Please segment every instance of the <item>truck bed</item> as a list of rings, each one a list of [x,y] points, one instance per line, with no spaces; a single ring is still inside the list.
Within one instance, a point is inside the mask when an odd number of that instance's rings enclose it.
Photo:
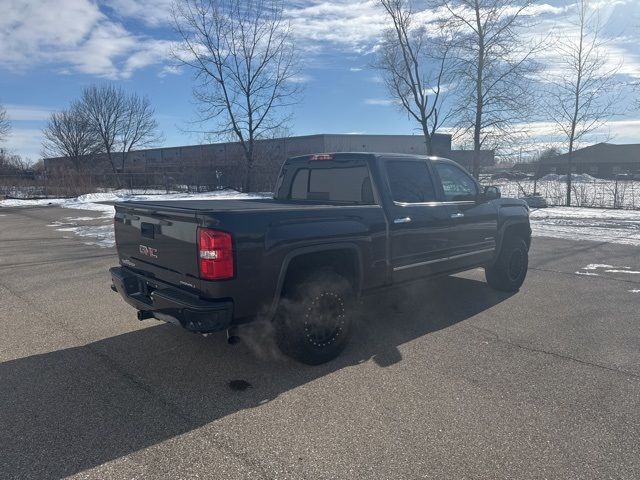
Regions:
[[[260,199],[231,199],[209,200],[177,200],[155,201],[127,201],[115,203],[119,206],[131,208],[157,208],[173,210],[191,211],[201,213],[237,211],[276,210],[305,210],[321,208],[335,208],[340,206],[317,203],[307,203],[258,198]]]

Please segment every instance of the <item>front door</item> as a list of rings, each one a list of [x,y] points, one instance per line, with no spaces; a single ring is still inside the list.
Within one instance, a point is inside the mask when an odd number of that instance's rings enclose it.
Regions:
[[[411,280],[442,271],[446,268],[450,245],[449,238],[450,216],[449,207],[438,200],[432,170],[427,160],[413,159],[384,160],[384,167],[392,197],[392,203],[389,210],[391,214],[390,223],[390,257],[393,270],[393,282],[399,282]]]

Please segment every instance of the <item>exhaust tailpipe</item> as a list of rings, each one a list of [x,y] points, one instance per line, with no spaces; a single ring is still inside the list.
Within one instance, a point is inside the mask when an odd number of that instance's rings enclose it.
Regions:
[[[233,345],[238,344],[241,340],[238,334],[238,328],[236,327],[232,327],[227,330],[227,340],[228,344]]]
[[[148,319],[154,318],[153,312],[149,311],[140,310],[137,312],[137,316],[138,320],[142,321]]]

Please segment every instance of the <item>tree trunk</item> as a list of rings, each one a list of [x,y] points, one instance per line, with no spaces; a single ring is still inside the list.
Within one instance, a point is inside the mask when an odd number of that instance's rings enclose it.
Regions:
[[[571,206],[571,199],[572,177],[573,143],[570,146],[568,158],[567,179],[566,185],[567,189],[567,197],[566,206],[569,207]]]
[[[108,149],[106,153],[106,154],[112,167],[113,173],[115,174],[119,173],[116,171],[118,170],[114,162],[112,154]]]
[[[428,126],[424,125],[423,126],[423,132],[425,139],[426,151],[428,156],[434,155],[433,154],[433,146],[432,137],[429,132],[428,130]]]
[[[118,169],[114,161],[112,152],[109,150],[107,150],[106,154],[109,160],[112,167],[113,172],[115,179],[115,185],[117,189],[122,188],[122,180],[118,172]]]
[[[250,192],[253,188],[253,172],[252,172],[254,161],[254,150],[253,143],[250,139],[249,145],[245,146],[245,155],[246,167],[245,176],[242,187],[244,192],[246,193]]]
[[[473,161],[473,166],[472,164],[473,169],[472,173],[474,178],[479,181],[480,165],[480,150],[474,146]]]
[[[475,6],[476,22],[478,34],[478,57],[476,77],[476,108],[474,130],[474,143],[473,166],[473,177],[479,181],[480,165],[481,132],[482,126],[482,118],[484,102],[483,97],[483,85],[485,45],[483,27],[480,14],[480,4],[476,1]]]
[[[253,179],[252,170],[253,166],[251,161],[247,163],[247,168],[245,174],[245,178],[243,184],[243,189],[245,193],[248,193],[252,191],[253,185]]]

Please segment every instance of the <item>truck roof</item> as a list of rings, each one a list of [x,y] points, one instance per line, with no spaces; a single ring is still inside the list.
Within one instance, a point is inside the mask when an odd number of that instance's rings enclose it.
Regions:
[[[307,154],[288,158],[286,162],[316,160],[320,161],[325,160],[334,160],[338,161],[343,160],[347,160],[357,158],[370,158],[403,159],[423,159],[452,161],[443,157],[413,154],[386,152],[323,152],[325,153]]]

